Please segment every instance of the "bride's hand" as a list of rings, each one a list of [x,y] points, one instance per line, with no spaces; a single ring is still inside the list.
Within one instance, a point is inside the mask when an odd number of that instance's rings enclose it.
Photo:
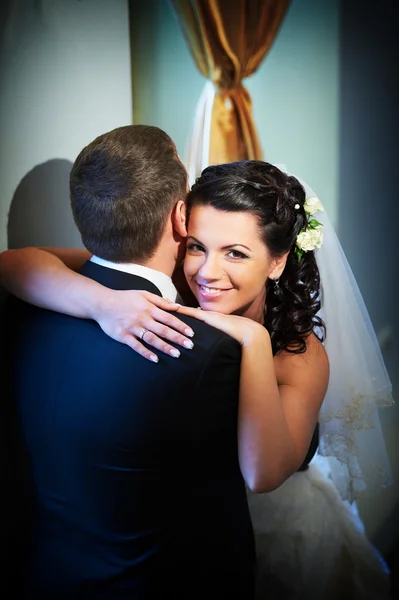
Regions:
[[[158,362],[158,356],[149,350],[142,342],[176,358],[180,355],[179,351],[164,340],[192,349],[193,343],[190,338],[195,334],[190,327],[169,312],[164,311],[176,311],[180,305],[146,291],[130,290],[124,291],[104,289],[103,296],[97,306],[93,308],[93,317],[107,335],[119,342],[126,344],[145,358],[154,362]]]
[[[195,318],[204,322],[226,333],[238,341],[241,346],[245,347],[251,344],[254,340],[256,336],[267,336],[267,330],[260,324],[250,319],[244,317],[233,315],[227,315],[213,311],[204,311],[198,308],[194,308],[183,306],[179,306],[178,312]]]

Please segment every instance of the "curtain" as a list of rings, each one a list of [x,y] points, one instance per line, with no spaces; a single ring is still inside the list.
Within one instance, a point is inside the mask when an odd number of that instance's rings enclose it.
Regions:
[[[248,159],[262,159],[262,153],[252,115],[252,103],[248,92],[242,84],[242,80],[254,73],[270,48],[285,14],[290,0],[170,0],[191,53],[200,72],[209,80],[206,85],[198,102],[187,153],[187,165],[191,184],[206,165]]]

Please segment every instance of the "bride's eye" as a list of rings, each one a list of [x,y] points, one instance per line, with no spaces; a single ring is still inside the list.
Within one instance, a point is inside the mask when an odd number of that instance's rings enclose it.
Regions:
[[[248,257],[247,255],[237,250],[231,250],[228,254],[229,257],[235,259],[247,259]]]
[[[205,251],[204,247],[196,243],[189,243],[186,248],[188,251],[195,252],[205,252]]]

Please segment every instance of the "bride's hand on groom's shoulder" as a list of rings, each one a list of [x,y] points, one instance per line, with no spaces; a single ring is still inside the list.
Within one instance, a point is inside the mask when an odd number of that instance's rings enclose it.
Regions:
[[[193,317],[206,323],[226,333],[238,341],[243,347],[250,346],[256,340],[260,338],[268,338],[269,335],[266,329],[259,323],[248,318],[234,315],[228,315],[213,311],[205,311],[199,308],[194,308],[183,306],[179,306],[178,313]]]
[[[176,311],[180,305],[146,291],[134,290],[123,291],[107,289],[98,305],[94,310],[94,317],[105,333],[115,340],[127,345],[145,358],[154,362],[158,362],[158,356],[146,346],[151,346],[162,352],[178,358],[180,351],[168,342],[188,348],[194,347],[191,338],[194,334],[189,326],[168,311]]]

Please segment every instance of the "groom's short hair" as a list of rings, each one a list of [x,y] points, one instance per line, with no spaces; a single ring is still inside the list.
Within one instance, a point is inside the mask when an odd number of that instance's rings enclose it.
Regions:
[[[92,253],[104,259],[116,262],[130,262],[147,260],[152,256],[158,245],[171,211],[178,200],[184,200],[187,192],[187,173],[178,156],[175,145],[169,136],[162,130],[156,127],[141,125],[131,125],[115,129],[98,137],[81,151],[73,166],[70,177],[70,191],[72,211],[84,245]]]

